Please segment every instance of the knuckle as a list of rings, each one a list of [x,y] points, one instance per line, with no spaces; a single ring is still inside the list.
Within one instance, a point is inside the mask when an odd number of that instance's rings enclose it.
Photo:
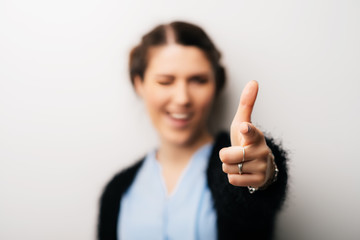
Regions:
[[[271,151],[270,150],[267,146],[265,147],[261,150],[260,157],[262,159],[267,160]]]
[[[265,139],[265,137],[262,131],[259,130],[258,132],[258,136],[262,139]]]
[[[259,176],[258,174],[257,181],[259,184],[260,185],[261,185],[265,182],[266,178],[265,180],[265,174],[260,174]]]
[[[259,168],[260,172],[265,174],[267,169],[267,163],[263,161],[262,160],[259,164]]]
[[[269,147],[269,150],[268,159],[273,160],[275,159],[275,157],[271,149]]]
[[[272,155],[272,150],[266,145],[267,154],[270,155]]]
[[[268,159],[269,155],[268,151],[264,151],[261,156],[261,159],[266,162]]]

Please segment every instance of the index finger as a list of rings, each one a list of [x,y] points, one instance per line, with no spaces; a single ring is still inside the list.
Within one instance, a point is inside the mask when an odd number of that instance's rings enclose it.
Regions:
[[[256,99],[258,91],[258,85],[257,81],[253,80],[248,83],[247,84],[243,90],[241,95],[239,105],[236,113],[234,119],[234,121],[239,122],[251,122],[251,116],[252,112]]]

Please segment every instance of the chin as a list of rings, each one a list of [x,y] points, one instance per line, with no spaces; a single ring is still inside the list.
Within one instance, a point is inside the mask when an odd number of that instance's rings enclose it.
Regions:
[[[180,146],[185,146],[189,145],[193,142],[193,138],[191,137],[187,134],[182,134],[176,133],[174,134],[169,134],[166,136],[164,136],[164,140],[169,143],[173,145]]]
[[[163,135],[163,140],[173,145],[179,146],[180,147],[184,147],[189,146],[194,144],[201,139],[200,136],[202,134],[192,131],[183,131],[185,132],[179,131],[172,131],[168,133]]]

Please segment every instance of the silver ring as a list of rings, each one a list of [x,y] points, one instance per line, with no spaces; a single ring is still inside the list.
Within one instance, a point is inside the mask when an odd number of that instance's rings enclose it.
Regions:
[[[239,171],[240,176],[242,173],[242,171],[243,163],[239,163],[238,165]]]
[[[243,155],[242,164],[245,160],[245,148],[243,146],[242,151],[243,151]]]

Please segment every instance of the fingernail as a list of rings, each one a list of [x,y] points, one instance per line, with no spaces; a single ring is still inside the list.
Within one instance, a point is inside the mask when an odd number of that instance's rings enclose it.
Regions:
[[[252,129],[250,125],[248,124],[247,123],[248,127],[248,131],[249,133]]]

